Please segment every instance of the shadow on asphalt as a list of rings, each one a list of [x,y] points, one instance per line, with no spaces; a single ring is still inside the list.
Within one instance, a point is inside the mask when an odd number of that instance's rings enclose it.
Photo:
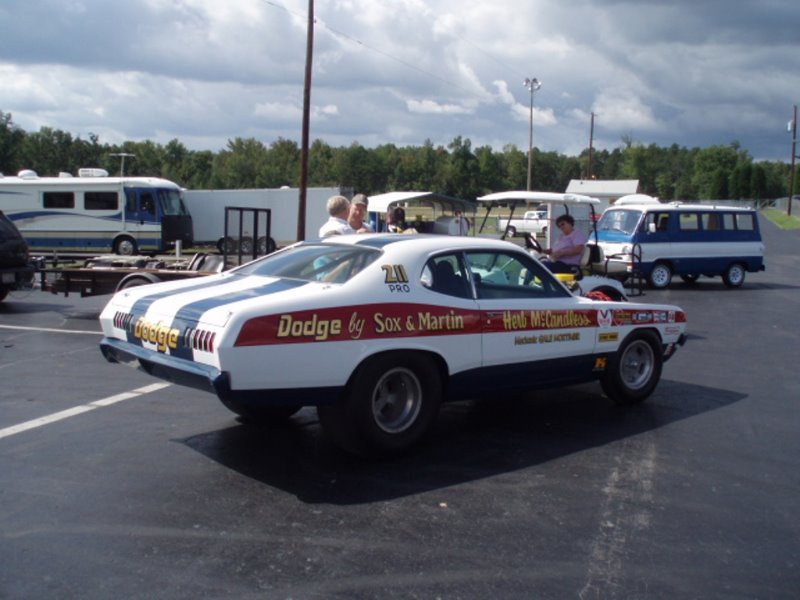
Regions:
[[[303,502],[348,505],[390,500],[528,468],[594,447],[598,447],[731,405],[747,396],[737,392],[662,380],[655,394],[642,405],[624,408],[616,406],[599,394],[596,384],[539,392],[525,400],[511,399],[474,401],[445,404],[428,440],[403,457],[371,461],[351,456],[337,449],[324,439],[314,409],[304,409],[287,423],[272,428],[240,424],[176,441],[245,476],[294,495]]]

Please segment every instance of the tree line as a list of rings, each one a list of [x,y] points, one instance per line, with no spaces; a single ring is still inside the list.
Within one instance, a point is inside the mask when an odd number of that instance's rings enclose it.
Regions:
[[[36,132],[26,132],[14,124],[11,114],[0,111],[0,172],[10,176],[23,169],[32,169],[42,176],[68,172],[75,175],[81,167],[100,167],[115,175],[121,170],[120,154],[135,155],[124,161],[125,175],[163,177],[189,189],[228,189],[294,187],[299,186],[301,150],[296,142],[281,138],[268,145],[253,138],[233,138],[221,152],[190,150],[176,138],[163,145],[148,141],[127,141],[119,145],[102,143],[96,134],[84,139],[47,126]],[[425,190],[470,199],[495,191],[525,189],[527,181],[527,151],[510,144],[498,152],[487,145],[473,148],[470,139],[458,136],[445,147],[427,140],[420,146],[399,147],[389,143],[369,149],[355,142],[348,147],[334,147],[317,138],[309,149],[308,186],[313,187],[348,187],[368,195],[396,190]],[[639,192],[671,200],[738,199],[760,201],[788,195],[790,165],[779,161],[755,161],[737,142],[700,148],[646,146],[624,136],[618,148],[591,152],[591,178],[606,180],[639,179]],[[533,149],[532,190],[563,192],[571,179],[587,178],[590,156],[588,147],[578,157]],[[796,177],[795,194],[800,187],[800,177]]]

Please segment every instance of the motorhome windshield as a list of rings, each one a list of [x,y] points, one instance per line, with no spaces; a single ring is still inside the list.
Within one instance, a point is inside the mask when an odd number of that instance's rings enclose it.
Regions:
[[[178,190],[170,189],[158,189],[157,192],[163,215],[189,215],[188,211],[183,203]]]
[[[623,233],[631,235],[635,232],[642,215],[642,211],[638,210],[622,209],[610,209],[605,211],[597,224],[597,228],[598,232],[610,231]]]

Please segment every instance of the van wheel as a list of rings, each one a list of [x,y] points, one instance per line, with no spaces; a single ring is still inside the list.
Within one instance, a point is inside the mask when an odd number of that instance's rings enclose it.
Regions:
[[[669,286],[672,276],[672,270],[667,263],[660,262],[655,264],[649,276],[649,284],[656,289],[663,289]]]
[[[653,392],[660,378],[663,364],[663,359],[659,337],[651,331],[634,331],[624,340],[615,356],[609,362],[609,367],[600,380],[602,389],[616,404],[625,405],[641,402]]]
[[[347,451],[362,455],[375,454],[395,454],[407,450],[425,434],[437,415],[442,393],[442,382],[438,370],[429,358],[421,354],[405,352],[394,352],[378,356],[363,363],[354,374],[342,399],[335,404],[318,406],[317,410],[323,430],[332,441]]]
[[[740,263],[735,263],[730,265],[722,277],[725,285],[730,288],[736,288],[741,287],[745,279],[745,268]]]
[[[133,256],[138,254],[138,247],[136,241],[132,238],[128,236],[121,236],[114,241],[114,253],[123,256]]]

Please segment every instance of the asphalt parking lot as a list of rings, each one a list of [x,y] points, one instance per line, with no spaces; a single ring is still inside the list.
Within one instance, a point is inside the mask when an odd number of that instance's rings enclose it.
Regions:
[[[645,293],[641,301],[677,303],[689,313],[689,341],[665,367],[660,387],[644,405],[625,409],[613,406],[595,385],[449,405],[442,410],[433,438],[407,457],[374,463],[347,456],[323,440],[314,409],[304,409],[286,427],[244,427],[214,396],[162,383],[134,369],[106,363],[100,356],[97,317],[107,298],[65,298],[40,292],[14,293],[0,305],[0,598],[476,598],[798,598],[800,588],[800,368],[795,348],[800,330],[800,232],[781,231],[763,219],[767,272],[748,275],[743,289],[727,290],[719,278]]]

